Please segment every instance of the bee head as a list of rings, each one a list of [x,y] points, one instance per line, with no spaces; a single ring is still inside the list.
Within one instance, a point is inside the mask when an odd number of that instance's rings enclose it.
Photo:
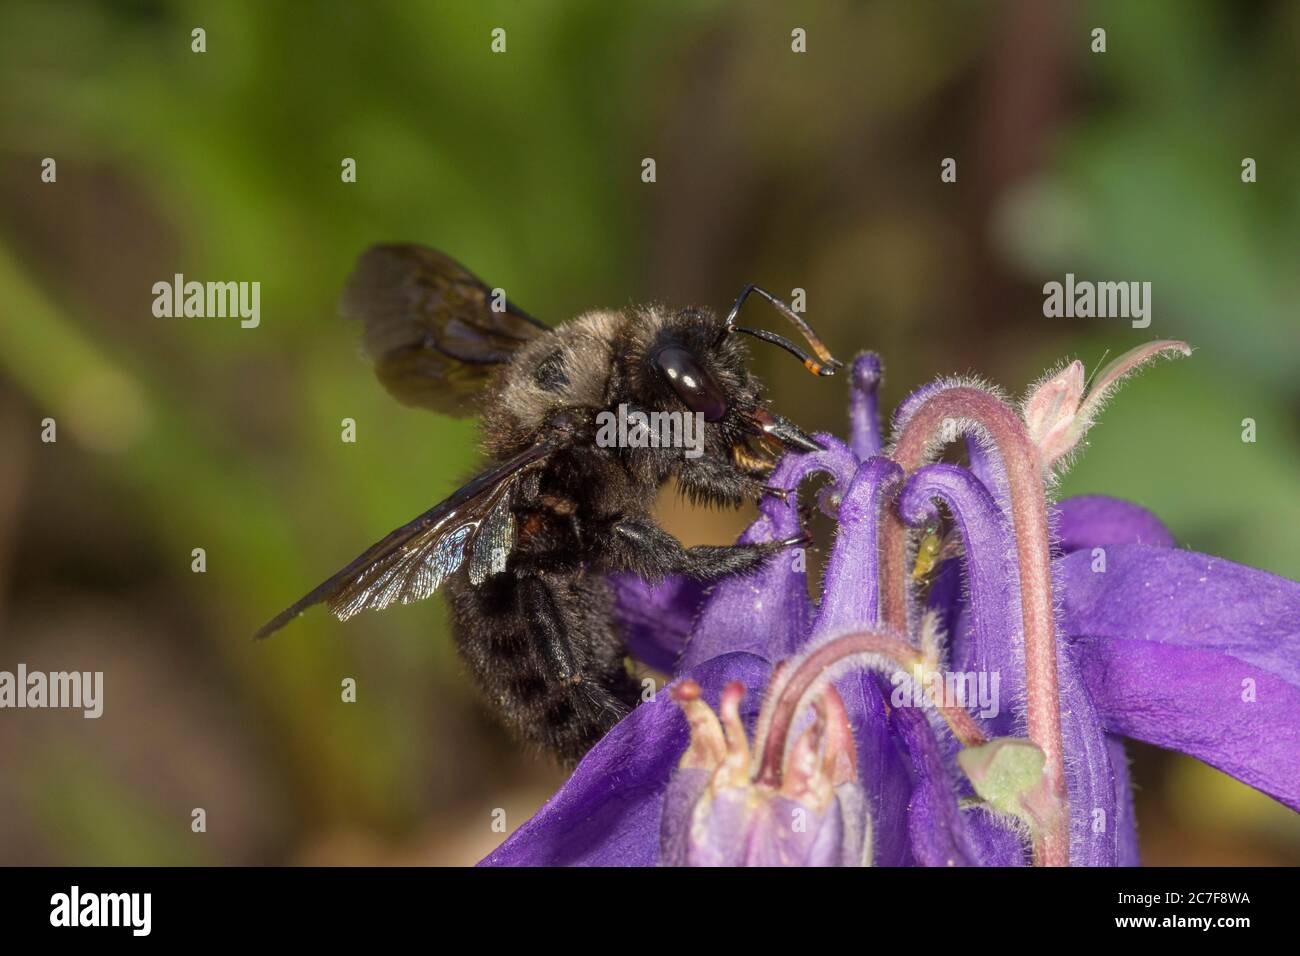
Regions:
[[[838,363],[827,354],[825,364],[808,357],[779,335],[736,327],[733,313],[724,319],[708,309],[690,308],[672,311],[650,306],[632,316],[630,346],[619,361],[625,364],[627,396],[640,409],[687,413],[703,424],[703,446],[696,454],[669,458],[680,481],[690,486],[692,474],[718,474],[721,468],[758,477],[765,476],[785,451],[818,451],[823,447],[771,407],[764,398],[761,381],[747,369],[748,351],[742,333],[786,347],[820,374],[832,374]],[[732,497],[700,492],[699,497]]]
[[[724,423],[748,435],[770,439],[787,450],[819,451],[822,447],[787,420],[774,413],[763,399],[761,382],[747,369],[747,352],[740,337],[732,334],[735,329],[710,311],[699,309],[683,309],[667,324],[647,355],[652,375],[689,411],[701,414],[706,423]]]

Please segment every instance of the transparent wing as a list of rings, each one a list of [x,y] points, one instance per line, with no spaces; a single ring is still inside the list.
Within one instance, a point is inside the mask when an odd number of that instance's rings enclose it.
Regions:
[[[516,538],[511,505],[515,488],[527,468],[550,453],[556,445],[544,440],[495,468],[481,474],[438,505],[390,533],[349,564],[263,626],[255,635],[259,640],[275,632],[310,607],[324,602],[340,620],[346,620],[362,610],[386,608],[394,603],[410,603],[427,598],[469,558],[469,574],[475,585],[503,570]]]

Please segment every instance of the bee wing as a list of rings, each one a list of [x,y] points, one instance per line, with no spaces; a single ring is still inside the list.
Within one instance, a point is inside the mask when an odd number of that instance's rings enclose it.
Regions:
[[[470,580],[476,584],[502,570],[515,540],[514,518],[510,508],[515,487],[528,466],[550,454],[556,443],[542,441],[494,469],[482,473],[445,500],[417,518],[394,530],[341,570],[260,628],[255,635],[258,640],[275,632],[310,607],[323,602],[342,621],[365,609],[382,609],[394,603],[411,603],[427,598],[468,559]]]
[[[492,289],[442,252],[414,244],[389,244],[370,247],[359,259],[341,297],[340,310],[344,317],[360,319],[365,325],[364,343],[384,387],[402,403],[458,415],[471,411],[470,404],[496,367],[509,361],[523,345],[547,331],[547,327],[504,299],[495,311]]]

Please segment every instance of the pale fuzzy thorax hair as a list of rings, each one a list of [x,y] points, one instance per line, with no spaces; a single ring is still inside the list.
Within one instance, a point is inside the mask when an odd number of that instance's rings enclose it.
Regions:
[[[548,416],[560,408],[575,405],[603,408],[606,400],[605,392],[614,358],[613,343],[625,320],[622,313],[610,310],[595,310],[581,315],[556,327],[524,346],[512,362],[501,371],[483,406],[484,434],[534,434],[542,428]],[[534,369],[552,356],[568,382],[561,390],[544,388],[536,379]]]

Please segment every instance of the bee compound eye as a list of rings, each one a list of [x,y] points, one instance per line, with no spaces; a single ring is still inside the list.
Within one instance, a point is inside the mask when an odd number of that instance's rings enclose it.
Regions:
[[[680,398],[692,412],[701,413],[706,421],[715,422],[723,419],[727,410],[727,402],[718,386],[687,349],[669,345],[655,355],[654,364],[665,377]]]

